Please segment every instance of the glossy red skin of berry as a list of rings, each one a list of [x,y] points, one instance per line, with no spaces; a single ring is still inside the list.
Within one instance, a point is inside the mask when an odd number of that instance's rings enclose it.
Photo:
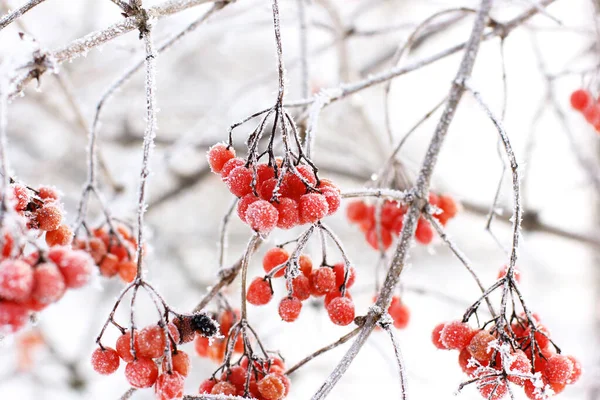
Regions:
[[[32,267],[27,263],[18,259],[12,260],[5,260],[0,263],[0,297],[6,300],[19,301],[24,301],[28,299],[32,291],[34,284],[34,276]]]
[[[263,258],[263,268],[266,273],[268,273],[278,266],[287,262],[289,258],[289,254],[287,250],[282,248],[276,247],[271,249],[266,252]],[[274,274],[274,277],[280,277],[284,276],[285,272],[285,268],[281,269],[281,270]]]
[[[188,354],[183,351],[179,350],[177,352],[172,354],[172,369],[179,374],[184,377],[188,376],[191,366],[191,362]],[[163,362],[163,370],[167,370],[166,359]]]
[[[100,261],[99,265],[99,269],[101,274],[106,277],[113,277],[118,273],[119,267],[118,268],[119,261],[118,257],[113,254],[109,253]]]
[[[0,301],[0,332],[4,332],[13,333],[24,327],[28,322],[30,313],[27,307],[22,304],[9,301]]]
[[[428,221],[422,218],[421,217],[418,221],[415,233],[415,237],[418,242],[422,244],[426,245],[431,243],[433,239],[433,229]]]
[[[292,280],[292,295],[302,301],[307,300],[310,296],[311,293],[310,288],[310,280],[305,275],[301,274]]]
[[[332,268],[326,267],[321,267],[313,271],[311,284],[312,284],[317,292],[325,294],[336,290],[336,277],[335,273]]]
[[[210,394],[212,390],[216,383],[216,381],[212,379],[206,379],[200,384],[199,391],[200,394]]]
[[[245,165],[245,161],[243,159],[239,158],[233,158],[225,163],[220,173],[222,180],[227,181],[227,179],[232,170],[236,168],[236,167],[243,166]]]
[[[117,266],[118,274],[122,281],[129,283],[133,281],[137,275],[137,263],[130,261],[120,262]]]
[[[380,249],[380,245],[378,237],[377,229],[378,228],[374,227],[368,231],[366,235],[366,239],[368,243],[375,251]],[[381,227],[381,244],[386,251],[391,245],[393,241],[393,236],[392,238],[391,232],[383,227]]]
[[[256,277],[250,284],[248,288],[247,297],[247,301],[251,304],[258,306],[267,304],[271,299],[273,294],[270,286],[269,282],[260,277]]]
[[[235,157],[235,151],[232,147],[228,149],[226,145],[222,143],[217,143],[208,150],[207,155],[208,162],[212,172],[217,174],[221,172],[226,162]]]
[[[489,348],[489,344],[496,338],[488,332],[483,330],[479,330],[473,337],[466,348],[473,357],[479,361],[489,361],[492,356],[492,349]]]
[[[470,342],[473,337],[476,333],[468,324],[457,321],[446,323],[440,334],[440,339],[446,348],[460,350],[464,349]]]
[[[334,265],[333,270],[335,274],[336,278],[336,287],[339,289],[344,283],[346,272],[345,263],[338,263]],[[356,271],[353,266],[349,266],[348,271],[348,279],[346,283],[346,289],[350,288],[354,285],[356,278]]]
[[[257,186],[258,188],[261,184],[269,179],[274,178],[274,169],[266,164],[263,163],[256,166],[257,182]]]
[[[278,181],[277,180],[276,178],[271,178],[261,183],[258,187],[258,193],[261,199],[268,201],[270,201],[273,197],[273,193]]]
[[[410,310],[403,302],[398,302],[397,304],[391,305],[388,311],[394,322],[394,327],[397,329],[403,329],[407,327],[410,320]]]
[[[262,397],[266,400],[278,400],[282,399],[285,395],[285,386],[281,379],[277,375],[273,374],[268,374],[258,382],[258,390]]]
[[[310,277],[312,273],[313,263],[312,265],[312,260],[309,255],[302,254],[299,258],[299,262],[298,260],[299,267],[302,272],[306,277]]]
[[[570,103],[572,107],[576,110],[581,111],[585,110],[593,101],[591,94],[587,90],[581,89],[573,91],[570,97]]]
[[[300,314],[302,307],[302,302],[298,298],[292,297],[286,297],[281,300],[279,305],[278,310],[279,315],[283,321],[288,322],[292,322],[296,320]]]
[[[140,356],[146,358],[160,358],[164,353],[166,341],[164,329],[156,325],[150,325],[139,331],[137,339],[138,347]]]
[[[35,216],[37,222],[40,229],[44,231],[52,231],[58,229],[62,221],[62,212],[60,208],[55,204],[51,202],[46,204],[40,208],[36,211]]]
[[[300,220],[299,207],[298,203],[294,200],[290,198],[284,197],[279,197],[279,203],[273,203],[278,212],[278,218],[277,227],[281,229],[290,229],[300,224]]]
[[[346,214],[349,221],[356,223],[363,221],[364,219],[368,217],[368,207],[364,202],[360,200],[356,200],[349,203],[346,209]]]
[[[118,369],[120,362],[119,356],[115,350],[106,346],[104,349],[98,348],[92,353],[91,362],[93,369],[98,373],[104,375],[109,375],[113,373]]]
[[[43,263],[37,265],[33,272],[33,279],[34,283],[31,295],[34,300],[42,304],[50,304],[59,300],[64,294],[66,290],[66,286],[62,275],[56,265],[52,263]]]
[[[237,213],[240,219],[244,222],[246,222],[246,219],[245,214],[250,204],[254,203],[256,201],[260,199],[253,194],[251,193],[244,196],[238,201],[237,208]]]
[[[279,217],[277,209],[270,203],[264,200],[258,200],[249,206],[246,212],[246,220],[252,229],[261,233],[268,233],[276,227]]]
[[[337,297],[330,302],[327,307],[328,314],[332,322],[337,325],[344,326],[348,325],[353,322],[355,314],[355,309],[352,300],[346,297]]]
[[[160,374],[156,382],[155,391],[157,395],[157,400],[167,400],[180,399],[183,397],[184,387],[184,377],[179,373],[174,371],[170,373],[166,371]]]
[[[308,193],[300,197],[299,204],[300,219],[301,223],[315,223],[328,215],[328,204],[326,199],[323,195],[316,193]]]
[[[548,358],[543,375],[547,378],[550,383],[563,384],[567,383],[573,372],[573,363],[568,357],[563,355],[558,354]]]
[[[128,363],[125,369],[125,376],[130,385],[135,388],[147,388],[153,386],[158,377],[158,368],[152,359],[143,358],[139,358]]]
[[[130,362],[134,359],[131,353],[130,338],[131,338],[129,330],[117,339],[115,346],[116,351],[123,361]],[[138,335],[137,331],[134,335],[134,345],[137,353],[139,352]]]
[[[251,184],[252,180],[252,173],[250,169],[243,166],[238,166],[232,170],[229,174],[227,178],[227,185],[229,189],[232,194],[238,197],[242,197],[252,192]]]
[[[46,232],[45,239],[46,242],[49,247],[56,246],[67,246],[72,243],[73,235],[72,231],[68,225],[62,224],[55,230]]]
[[[331,215],[335,214],[340,207],[342,199],[340,193],[336,190],[332,188],[325,188],[321,190],[321,193],[325,198],[328,205],[328,210],[327,215]]]
[[[234,385],[228,382],[217,382],[213,387],[211,391],[211,394],[217,394],[228,395],[233,396],[237,394],[237,391]]]

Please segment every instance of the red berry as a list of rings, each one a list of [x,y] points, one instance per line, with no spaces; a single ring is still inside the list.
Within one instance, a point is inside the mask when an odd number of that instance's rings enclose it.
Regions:
[[[6,300],[20,301],[24,301],[30,296],[34,283],[32,266],[21,260],[9,260],[11,259],[0,262],[0,297]]]
[[[119,260],[117,256],[109,252],[102,260],[99,264],[99,269],[101,274],[106,277],[111,277],[115,276],[118,272],[119,268]]]
[[[519,350],[514,354],[514,359],[511,363],[509,368],[512,373],[525,375],[531,372],[531,363],[526,354],[523,351]],[[514,375],[508,377],[509,381],[520,386],[523,386],[525,382],[525,379]]]
[[[568,357],[563,355],[558,354],[551,357],[547,360],[546,366],[543,375],[547,378],[550,383],[554,383],[563,384],[567,383],[573,372],[573,363]]]
[[[15,332],[23,327],[27,324],[29,316],[29,311],[25,305],[8,301],[0,301],[0,332],[7,332],[11,333]]]
[[[234,385],[238,391],[243,390],[245,385],[246,379],[247,369],[240,366],[235,366],[228,370],[222,373],[221,378],[222,381],[226,381]]]
[[[21,185],[15,185],[13,188],[13,192],[15,203],[16,201],[15,208],[16,211],[22,211],[26,210],[30,200],[27,188]]]
[[[315,193],[308,193],[300,197],[299,203],[300,219],[301,223],[314,223],[320,220],[326,216],[328,212],[328,204],[326,199],[323,195]]]
[[[409,322],[410,318],[410,309],[402,302],[400,301],[396,303],[391,305],[388,311],[394,322],[394,327],[397,329],[402,329],[406,328]]]
[[[441,215],[443,215],[446,220],[453,218],[457,215],[458,211],[458,205],[454,199],[449,195],[439,195],[439,201],[437,205],[443,211]]]
[[[160,358],[164,353],[166,344],[166,340],[164,332],[164,329],[157,325],[151,325],[140,330],[137,338],[138,340],[139,356],[146,358]]]
[[[464,349],[470,342],[473,337],[476,333],[468,324],[457,321],[446,323],[439,337],[445,348],[460,350]]]
[[[445,350],[449,348],[441,341],[441,333],[443,330],[446,324],[444,323],[440,323],[433,329],[431,337],[432,341],[436,348]]]
[[[100,374],[107,375],[114,373],[118,369],[120,362],[119,356],[115,350],[111,348],[107,347],[105,349],[97,348],[93,353],[91,359],[91,363],[93,368],[96,372]]]
[[[426,219],[420,218],[417,224],[415,235],[416,240],[420,243],[426,245],[431,243],[433,239],[433,230],[430,223]]]
[[[158,368],[153,360],[145,358],[139,358],[127,364],[125,371],[125,377],[131,386],[137,388],[147,388],[152,386],[156,382],[158,375]]]
[[[582,373],[582,366],[580,362],[573,356],[568,356],[568,359],[572,362],[573,366],[573,371],[570,377],[569,378],[568,383],[572,384],[578,381]]]
[[[312,273],[312,261],[310,257],[310,256],[303,254],[301,256],[300,254],[298,265],[299,263],[299,267],[302,272],[306,277],[310,277]]]
[[[378,250],[380,249],[380,246],[378,238],[377,228],[375,226],[369,230],[366,235],[366,239],[368,243],[373,249]],[[388,230],[381,226],[381,243],[385,251],[391,246],[393,239],[391,234],[389,230]]]
[[[527,379],[524,384],[524,392],[528,399],[533,400],[540,400],[545,399],[548,397],[543,394],[544,392],[542,388],[541,387],[537,387],[533,384],[531,380]]]
[[[587,122],[594,126],[600,122],[600,105],[596,104],[590,104],[583,112],[583,116],[584,116]]]
[[[363,221],[368,215],[367,211],[368,209],[367,205],[361,200],[356,200],[349,203],[346,209],[347,218],[351,222],[357,223]]]
[[[289,258],[289,253],[283,248],[276,247],[271,249],[266,252],[263,258],[263,267],[266,273],[268,273],[277,267],[287,262]],[[285,272],[285,267],[277,272],[274,276],[276,277],[280,277],[284,276]]]
[[[285,175],[283,179],[280,192],[282,196],[287,197],[294,199],[298,199],[299,198],[306,193],[307,189],[306,186],[299,177],[292,173],[288,171]]]
[[[266,400],[278,400],[282,399],[285,395],[285,386],[280,377],[274,374],[268,374],[258,382],[258,389],[261,396]]]
[[[334,272],[332,268],[326,267],[321,267],[312,272],[311,286],[313,286],[316,292],[323,294],[336,290],[336,277]]]
[[[302,274],[298,276],[292,280],[292,295],[302,301],[307,300],[310,296],[311,293],[310,288],[310,282],[309,278]]]
[[[8,258],[11,255],[14,244],[14,240],[12,236],[8,233],[5,233],[3,237],[3,241],[0,241],[1,246],[0,249],[0,257]]]
[[[458,359],[459,365],[464,373],[470,375],[479,367],[474,363],[472,362],[473,358],[466,348],[460,351]]]
[[[238,166],[232,170],[229,174],[227,178],[227,185],[231,193],[238,197],[242,197],[252,192],[251,184],[252,180],[252,173],[250,169],[243,166]]]
[[[202,394],[211,394],[212,390],[216,383],[216,381],[211,378],[204,380],[201,384],[199,388],[199,393]]]
[[[500,378],[488,377],[490,378],[483,378],[477,383],[478,389],[483,398],[489,400],[497,400],[501,399],[506,396],[508,390],[506,382]]]
[[[248,288],[247,295],[247,300],[250,304],[257,305],[264,305],[268,303],[271,299],[273,294],[269,282],[264,279],[260,277],[256,277],[251,283]]]
[[[35,217],[38,224],[40,230],[47,231],[52,231],[58,229],[61,223],[62,219],[62,211],[55,203],[51,202],[45,204],[35,212]]]
[[[266,164],[260,164],[256,166],[257,182],[257,189],[264,182],[272,178],[274,178],[274,169],[268,165]]]
[[[251,193],[244,196],[238,201],[237,208],[237,213],[240,219],[244,222],[246,222],[246,217],[245,215],[248,208],[250,204],[254,203],[256,201],[260,199],[253,194]]]
[[[237,394],[237,392],[236,387],[232,384],[228,382],[217,382],[213,387],[211,391],[211,394],[217,394],[228,395],[233,396]]]
[[[86,252],[78,250],[68,251],[63,253],[62,257],[58,256],[57,261],[53,259],[54,252],[62,252],[63,247],[53,247],[49,253],[49,258],[54,260],[65,280],[66,286],[69,288],[78,288],[83,286],[88,282],[91,277],[94,263],[90,256]]]
[[[277,227],[281,229],[290,229],[300,224],[300,220],[299,207],[298,203],[294,200],[290,198],[284,197],[279,197],[279,203],[273,203],[278,212],[278,218]]]
[[[180,374],[184,377],[188,375],[191,367],[191,362],[188,354],[178,349],[177,353],[172,354],[172,366],[174,371]]]
[[[481,330],[475,334],[466,348],[473,357],[479,361],[490,361],[492,354],[492,349],[489,348],[489,344],[496,339],[495,337],[485,330]]]
[[[208,357],[208,350],[210,345],[209,338],[203,336],[197,335],[194,342],[194,347],[195,349],[197,354],[201,357]]]
[[[335,274],[336,278],[336,287],[339,289],[344,283],[346,276],[346,269],[344,263],[338,263],[334,265],[333,270]],[[351,288],[354,284],[356,277],[356,272],[354,266],[348,266],[348,279],[346,283],[346,289]]]
[[[39,192],[37,194],[40,199],[47,200],[58,200],[60,196],[59,195],[58,191],[54,188],[49,186],[40,186],[37,191]]]
[[[225,310],[219,318],[220,331],[223,336],[228,336],[231,328],[235,322],[240,319],[240,315],[239,310]]]
[[[66,290],[65,280],[55,264],[51,263],[41,263],[33,270],[33,279],[34,283],[31,295],[34,300],[42,304],[49,304],[58,301],[64,294]]]
[[[235,151],[232,147],[228,149],[226,145],[222,143],[217,143],[210,148],[207,153],[207,158],[212,172],[217,173],[217,174],[221,172],[225,163],[235,157]]]
[[[261,233],[269,233],[277,224],[279,215],[276,208],[266,200],[258,200],[249,206],[246,212],[246,220],[252,229]]]
[[[331,302],[334,298],[341,297],[341,291],[337,290],[327,293],[324,299],[324,304],[326,308]],[[352,297],[348,291],[346,291],[344,297],[348,298],[352,301]]]
[[[55,230],[46,232],[45,239],[46,242],[49,247],[56,246],[67,246],[71,244],[73,237],[73,233],[68,225],[62,224]]]
[[[332,322],[337,325],[344,326],[349,325],[354,320],[355,312],[355,308],[352,300],[346,297],[337,297],[331,301],[327,307],[328,314]]]
[[[336,190],[332,188],[324,188],[321,192],[325,198],[328,205],[328,211],[327,215],[333,215],[339,208],[341,204],[341,197],[340,193]]]
[[[278,311],[280,316],[283,320],[287,322],[291,322],[295,321],[298,317],[301,311],[302,307],[302,302],[298,298],[292,297],[287,297],[282,299],[279,305]]]
[[[131,339],[130,333],[131,332],[127,331],[117,339],[115,346],[117,352],[121,359],[126,362],[130,362],[134,359],[131,353],[131,343],[130,339]],[[138,336],[137,331],[134,335],[134,346],[136,350],[136,355],[139,355],[139,351]]]
[[[258,193],[261,199],[268,201],[270,201],[273,197],[273,193],[278,181],[276,178],[270,178],[261,183],[259,187],[258,188]]]
[[[119,276],[124,282],[128,283],[133,282],[137,275],[137,263],[132,261],[123,261],[125,262],[120,262],[117,266]]]
[[[593,101],[593,99],[589,91],[582,89],[578,89],[573,92],[570,97],[570,101],[571,105],[575,110],[582,111],[588,107]]]
[[[158,397],[156,398],[159,400],[165,400],[180,399],[183,397],[184,385],[184,377],[180,373],[176,372],[168,373],[170,372],[163,372],[158,378],[156,382],[155,390]]]
[[[222,169],[220,173],[222,180],[226,181],[231,171],[237,167],[245,165],[245,161],[243,159],[239,158],[233,158],[228,161],[224,164]]]

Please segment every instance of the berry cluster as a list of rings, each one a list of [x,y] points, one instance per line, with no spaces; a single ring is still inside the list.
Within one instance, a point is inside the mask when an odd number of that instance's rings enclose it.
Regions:
[[[388,309],[388,313],[392,319],[394,327],[398,329],[403,329],[407,327],[410,320],[410,310],[407,305],[403,302],[399,296],[396,295],[392,297],[391,303]],[[374,296],[373,300],[374,302],[377,300],[377,296]]]
[[[227,340],[233,326],[240,318],[240,312],[237,310],[225,310],[214,319],[219,321],[219,327],[222,337],[210,339],[207,337],[201,335],[197,335],[194,341],[196,353],[201,357],[208,358],[218,364],[223,363],[227,349]],[[239,334],[233,349],[234,353],[244,353],[244,347],[242,335]]]
[[[26,324],[31,313],[40,311],[61,298],[68,288],[80,288],[88,282],[93,272],[93,262],[86,252],[74,250],[69,247],[56,246],[51,248],[47,254],[42,254],[35,252],[25,257],[14,258],[6,258],[0,262],[0,331],[15,332]]]
[[[381,239],[378,238],[379,233],[376,225],[376,206],[372,204],[371,205],[361,200],[350,202],[346,210],[348,220],[352,223],[358,224],[368,243],[373,249],[379,250],[379,239],[384,250],[387,250],[392,244],[394,237],[400,234],[403,226],[403,220],[407,208],[396,201],[386,200],[383,204],[381,210],[381,227],[380,231]],[[443,226],[458,213],[458,205],[450,195],[437,195],[430,192],[429,199],[430,205],[438,208],[442,211],[434,216]],[[426,245],[432,243],[434,231],[431,225],[425,218],[421,217],[417,224],[415,235],[417,242]]]
[[[224,370],[219,380],[214,376],[202,382],[199,389],[199,394],[207,394],[239,396],[245,396],[247,379],[249,376],[248,389],[249,397],[259,400],[279,400],[284,398],[288,395],[290,388],[290,381],[284,373],[285,369],[284,363],[280,358],[274,357],[262,362],[258,361],[253,361],[251,371],[247,371],[250,363],[248,357],[245,356],[240,359],[239,364],[231,367]]]
[[[119,367],[121,359],[126,363],[125,376],[130,385],[135,388],[148,388],[154,386],[157,400],[179,399],[183,396],[184,380],[190,369],[190,359],[186,352],[176,349],[176,344],[182,340],[178,327],[170,322],[167,326],[168,335],[165,334],[165,329],[158,324],[147,326],[139,331],[134,331],[133,339],[134,347],[133,352],[131,346],[131,331],[125,331],[117,340],[114,348],[100,346],[93,353],[91,359],[92,366],[96,372],[105,375],[114,373]],[[167,356],[169,349],[173,349],[170,354],[171,362],[170,368]],[[167,339],[172,344],[167,346]]]
[[[77,238],[74,243],[74,247],[87,251],[91,256],[99,269],[100,273],[106,277],[112,277],[118,274],[121,279],[127,283],[131,282],[135,279],[137,272],[137,264],[132,257],[137,248],[137,242],[129,228],[124,225],[120,224],[116,226],[116,233],[102,227],[95,229],[91,232],[93,237],[87,240]]]
[[[240,219],[254,230],[264,234],[268,233],[276,227],[283,229],[290,229],[299,225],[316,223],[326,216],[334,214],[338,209],[341,203],[340,189],[330,181],[325,179],[319,180],[310,166],[306,165],[298,165],[295,172],[288,171],[281,176],[281,164],[274,167],[269,164],[250,165],[242,159],[235,157],[235,151],[220,142],[209,149],[207,157],[210,167],[215,174],[219,174],[228,187],[231,193],[239,198],[237,212]],[[276,165],[282,162],[277,160]]]
[[[438,324],[432,332],[432,342],[438,349],[459,350],[458,362],[461,368],[471,379],[475,379],[480,393],[485,399],[498,400],[504,397],[508,393],[507,382],[523,387],[526,396],[530,399],[540,400],[561,392],[567,384],[573,384],[581,374],[581,365],[574,357],[557,354],[549,338],[547,329],[539,322],[539,317],[535,316],[534,346],[531,342],[532,329],[528,325],[524,316],[517,317],[510,327],[515,338],[515,348],[500,349],[497,331],[472,329],[467,323],[456,321]],[[538,372],[542,380],[531,378]],[[506,370],[505,374],[499,373]]]
[[[588,90],[582,89],[578,89],[573,92],[570,97],[570,101],[572,108],[582,113],[586,121],[593,126],[596,131],[600,133],[600,104],[592,95]]]
[[[299,274],[291,280],[292,284],[289,295],[281,299],[279,306],[279,315],[285,322],[294,322],[298,317],[302,308],[302,302],[313,296],[318,297],[324,296],[324,303],[330,319],[334,324],[344,326],[350,324],[355,318],[355,309],[351,294],[346,290],[353,286],[356,279],[356,269],[350,265],[347,269],[345,263],[338,263],[333,266],[324,265],[314,270],[311,258],[306,255],[300,255],[297,261]],[[254,278],[247,289],[247,302],[258,306],[268,304],[273,296],[273,290],[271,284],[271,278],[283,277],[293,260],[285,249],[279,247],[275,247],[266,252],[263,259],[263,267],[268,276]]]

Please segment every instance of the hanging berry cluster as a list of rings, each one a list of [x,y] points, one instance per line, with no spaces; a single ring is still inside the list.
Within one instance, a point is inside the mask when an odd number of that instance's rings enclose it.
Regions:
[[[290,381],[284,373],[285,369],[284,362],[276,356],[264,361],[252,361],[253,366],[251,371],[247,371],[250,363],[248,357],[243,356],[234,366],[225,369],[219,378],[214,376],[202,382],[199,389],[199,394],[206,394],[240,396],[244,396],[248,393],[251,398],[258,400],[279,400],[284,398],[288,395],[290,388]]]
[[[596,131],[600,134],[600,103],[596,100],[588,90],[582,89],[578,89],[573,92],[570,97],[570,103],[572,108],[582,113],[583,116],[588,123],[593,126]]]
[[[334,214],[339,208],[341,202],[340,189],[327,179],[317,179],[313,168],[305,164],[297,165],[294,171],[287,171],[282,174],[282,159],[277,159],[274,164],[250,164],[242,159],[235,157],[235,150],[220,142],[209,149],[207,156],[212,172],[220,175],[232,194],[239,198],[237,213],[241,220],[257,232],[267,234],[275,228],[287,229],[306,224],[314,224],[326,216]]]
[[[67,247],[55,246],[50,249],[47,254],[35,252],[25,257],[7,258],[0,262],[0,331],[14,332],[22,328],[27,322],[31,313],[40,311],[61,299],[67,289],[75,289],[84,286],[89,280],[93,271],[93,262],[87,253]]]
[[[117,224],[115,231],[101,227],[93,230],[89,239],[76,238],[73,245],[75,247],[86,251],[90,254],[99,270],[102,275],[109,278],[118,275],[123,281],[127,283],[131,282],[135,279],[137,271],[137,265],[132,256],[137,251],[137,242],[132,234],[131,229],[122,224]]]
[[[432,333],[432,342],[439,349],[460,351],[458,361],[461,368],[471,379],[477,380],[477,386],[480,393],[485,399],[496,400],[504,398],[508,392],[508,382],[521,386],[529,399],[540,400],[561,392],[566,385],[576,382],[581,374],[581,365],[574,357],[557,354],[557,349],[550,340],[547,328],[539,322],[539,317],[535,316],[535,332],[531,330],[524,315],[514,317],[511,329],[515,339],[513,345],[501,347],[497,331],[490,329],[477,330],[460,321],[437,324]],[[534,338],[534,345],[530,344],[532,333]]]
[[[196,335],[194,342],[196,353],[201,357],[209,359],[216,363],[222,363],[224,360],[227,348],[227,339],[230,335],[232,326],[240,319],[240,314],[239,310],[224,310],[220,315],[216,315],[213,318],[219,322],[220,330],[222,337],[218,338],[210,338],[200,335]],[[244,353],[244,347],[242,335],[238,335],[236,342],[233,349],[234,353]]]
[[[395,236],[398,236],[402,230],[404,216],[407,210],[405,206],[398,202],[393,200],[385,200],[381,208],[381,226],[380,233],[378,232],[376,211],[376,205],[367,203],[361,200],[357,200],[350,203],[346,209],[347,217],[350,222],[358,225],[360,229],[364,234],[367,242],[373,249],[379,250],[381,240],[381,245],[385,251],[392,245]],[[430,192],[429,199],[429,204],[442,211],[434,215],[442,225],[446,225],[449,220],[455,217],[458,211],[458,205],[450,195],[437,195]],[[431,225],[425,218],[421,217],[418,222],[415,233],[415,237],[416,241],[424,245],[430,244],[433,239],[433,229]]]

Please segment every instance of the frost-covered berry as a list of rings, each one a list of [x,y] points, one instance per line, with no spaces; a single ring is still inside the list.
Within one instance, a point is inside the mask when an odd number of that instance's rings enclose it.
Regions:
[[[328,206],[328,215],[332,215],[337,212],[341,204],[341,197],[340,192],[332,188],[322,188],[322,194],[325,198],[327,202]]]
[[[232,148],[228,148],[225,144],[221,143],[217,143],[210,148],[207,153],[207,158],[212,172],[217,174],[221,172],[225,163],[235,157],[235,150]]]
[[[21,301],[25,301],[30,295],[33,288],[33,269],[29,264],[21,260],[12,260],[5,260],[0,263],[0,297],[6,300]]]
[[[440,336],[441,341],[447,349],[463,350],[469,343],[476,332],[467,324],[459,321],[454,321],[446,324],[442,330]]]
[[[426,220],[421,217],[418,221],[415,233],[415,237],[418,242],[422,244],[426,245],[431,243],[433,239],[433,230],[430,223]]]
[[[341,297],[341,291],[337,290],[327,293],[324,299],[324,304],[326,308],[329,304],[330,304],[332,300],[338,297]],[[352,298],[351,294],[347,291],[346,290],[344,297],[346,297],[352,300]]]
[[[250,304],[257,305],[265,305],[271,300],[272,296],[272,290],[270,285],[268,281],[260,277],[256,277],[250,284],[248,288],[247,295],[247,300]]]
[[[121,359],[126,362],[131,362],[134,358],[131,352],[131,336],[130,331],[126,331],[124,334],[117,338],[115,346],[117,352]],[[138,341],[138,335],[137,330],[134,334],[134,346],[136,351],[136,355],[139,354]]]
[[[326,308],[328,312],[330,319],[334,324],[342,326],[349,325],[354,319],[355,313],[355,309],[354,304],[352,300],[346,297],[337,297],[330,302]]]
[[[326,267],[321,267],[313,271],[311,278],[311,284],[317,293],[325,294],[336,290],[336,277],[335,273],[332,268]]]
[[[268,273],[272,271],[275,268],[288,261],[289,257],[289,254],[284,248],[276,247],[271,249],[266,252],[263,258],[263,267],[265,272]],[[285,272],[285,268],[275,273],[274,277],[280,277],[284,276]]]
[[[62,220],[62,212],[58,205],[52,202],[45,204],[35,212],[35,218],[38,224],[40,230],[47,231],[52,231],[58,229],[61,224]]]
[[[243,159],[239,158],[235,158],[231,159],[224,164],[222,169],[220,173],[222,180],[226,181],[231,171],[237,167],[245,165],[245,161]]]
[[[290,322],[295,321],[298,317],[301,311],[302,307],[302,302],[298,298],[292,297],[286,297],[281,300],[279,305],[278,312],[283,321]]]
[[[258,382],[258,390],[261,396],[266,400],[278,400],[282,399],[285,395],[285,386],[280,377],[274,374],[268,374]]]
[[[58,192],[55,188],[48,186],[40,186],[37,190],[37,194],[40,199],[47,200],[58,200],[60,196]]]
[[[240,366],[235,366],[226,371],[224,371],[221,377],[221,381],[226,381],[234,385],[238,391],[242,391],[245,385],[247,372],[247,369]]]
[[[164,329],[157,325],[151,325],[140,330],[137,339],[139,354],[141,357],[150,358],[158,358],[163,355],[166,344],[166,340],[164,332]]]
[[[388,312],[393,320],[394,326],[397,329],[403,329],[407,327],[410,320],[410,310],[406,304],[401,301],[391,304]]]
[[[237,213],[240,219],[244,222],[246,222],[246,217],[245,215],[248,208],[250,204],[254,203],[256,201],[260,199],[253,194],[251,193],[244,196],[238,201],[237,208]]]
[[[494,378],[483,378],[477,383],[478,389],[480,393],[484,399],[493,400],[499,400],[505,397],[508,391],[508,389],[505,381]]]
[[[475,334],[466,348],[473,357],[479,361],[489,361],[492,355],[492,351],[489,347],[489,344],[496,339],[495,337],[485,330],[481,330]]]
[[[131,386],[137,388],[147,388],[152,386],[156,382],[158,375],[158,368],[153,360],[141,357],[136,360],[134,360],[127,364],[125,371],[125,377]]]
[[[268,233],[276,227],[278,220],[278,213],[275,207],[267,201],[263,200],[258,200],[249,206],[246,212],[246,220],[249,226],[256,231],[262,233]]]
[[[13,198],[15,202],[15,207],[14,205],[16,211],[22,211],[26,210],[30,200],[29,195],[25,186],[19,185],[15,185],[13,188]]]
[[[229,174],[227,178],[227,185],[231,193],[238,197],[242,197],[252,192],[251,184],[252,180],[252,173],[250,169],[243,166],[238,166],[232,170]]]
[[[270,178],[261,183],[259,187],[258,188],[258,193],[261,199],[268,201],[272,200],[274,190],[277,185],[278,180],[275,178]]]
[[[211,391],[211,394],[216,394],[235,396],[237,393],[236,387],[232,384],[228,382],[217,382],[213,387]]]
[[[578,359],[577,359],[573,356],[568,356],[568,359],[572,362],[573,366],[573,370],[571,375],[569,378],[568,383],[572,384],[578,381],[582,373],[582,366]]]
[[[93,368],[97,373],[105,375],[109,375],[113,373],[118,369],[120,362],[119,356],[115,350],[106,346],[104,349],[98,348],[92,353],[91,362]]]
[[[299,267],[302,272],[306,277],[310,277],[312,273],[312,260],[309,255],[302,254],[299,258],[298,265],[299,263]]]
[[[257,182],[257,186],[259,186],[264,182],[270,179],[274,178],[274,169],[270,166],[266,164],[262,163],[264,164],[258,164],[256,167]]]
[[[298,203],[294,200],[290,198],[284,197],[279,197],[279,203],[274,204],[278,212],[278,216],[277,227],[281,229],[290,229],[300,224],[300,218],[299,207]]]
[[[588,107],[593,101],[592,95],[587,90],[581,89],[573,91],[570,97],[570,101],[571,105],[575,110],[582,111]]]
[[[210,378],[205,380],[200,384],[199,391],[200,394],[211,394],[213,388],[217,382],[214,379]]]
[[[310,287],[310,282],[309,278],[302,274],[298,276],[292,280],[292,295],[302,301],[307,300],[310,296],[311,292]]]
[[[79,288],[85,285],[91,277],[94,264],[92,259],[86,252],[77,250],[67,251],[56,263],[65,280],[65,283],[68,288]],[[63,249],[55,247],[50,250],[49,255],[52,260],[53,249]]]
[[[473,358],[466,348],[462,350],[461,350],[459,354],[458,361],[459,365],[464,373],[468,374],[469,375],[473,373],[477,368],[477,365],[472,363]]]
[[[64,294],[66,290],[66,286],[63,276],[56,265],[52,263],[43,263],[37,265],[33,272],[33,279],[34,283],[31,295],[34,300],[42,304],[50,304],[59,300]]]
[[[328,213],[328,204],[325,196],[317,193],[307,193],[309,194],[302,195],[299,200],[299,210],[301,223],[315,223],[325,217]]]
[[[56,230],[46,232],[45,239],[46,242],[49,247],[56,246],[67,246],[71,244],[73,237],[73,233],[69,226],[65,224],[61,224]]]
[[[563,384],[567,383],[573,372],[573,363],[568,357],[563,355],[558,354],[553,356],[548,359],[546,365],[543,375],[547,378],[549,382],[554,383]]]
[[[179,399],[183,397],[184,385],[184,377],[179,373],[175,371],[171,373],[165,371],[157,377],[155,389],[157,396],[157,400],[166,400]]]
[[[526,354],[523,351],[519,350],[514,354],[514,358],[510,364],[509,369],[512,373],[525,375],[531,372],[531,363]],[[523,386],[525,382],[525,379],[515,375],[511,375],[507,377],[509,381],[520,386]]]
[[[445,344],[441,341],[441,333],[444,328],[446,324],[447,323],[440,323],[433,329],[431,337],[432,342],[436,348],[444,350],[448,349]]]
[[[0,332],[5,332],[12,333],[17,331],[27,324],[30,312],[25,305],[9,301],[0,301]]]
[[[346,269],[344,263],[338,263],[334,265],[333,270],[335,274],[336,278],[336,287],[339,289],[344,283],[346,275]],[[347,272],[348,270],[348,279],[346,283],[346,288],[350,288],[354,285],[356,278],[356,271],[353,266],[349,266]]]

